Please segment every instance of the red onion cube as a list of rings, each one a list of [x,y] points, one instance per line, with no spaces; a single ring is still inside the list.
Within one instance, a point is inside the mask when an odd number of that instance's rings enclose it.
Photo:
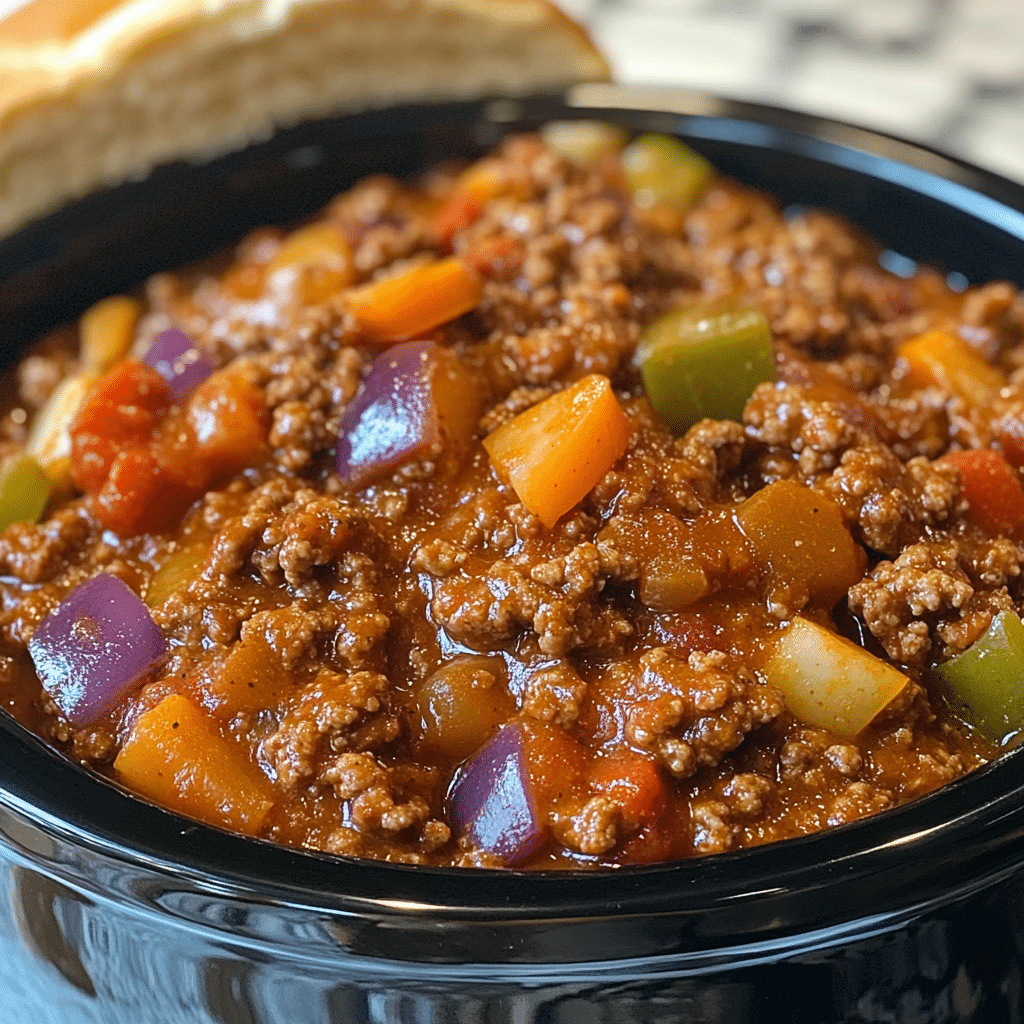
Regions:
[[[68,720],[76,727],[87,726],[111,710],[163,657],[167,650],[166,640],[143,603],[123,581],[109,574],[100,574],[77,587],[37,628],[28,648],[44,688]]]
[[[517,725],[508,725],[503,728],[462,767],[450,791],[450,812],[456,834],[466,834],[477,847],[495,853],[507,866],[520,866],[541,847],[544,839],[544,829],[539,817],[529,776],[523,729]]]
[[[196,349],[191,338],[178,328],[169,328],[158,335],[143,358],[143,362],[160,373],[167,383],[175,401],[179,401],[213,372],[215,368],[212,362]]]
[[[479,410],[479,397],[471,377],[455,355],[430,341],[419,340],[396,345],[377,357],[359,395],[344,409],[337,452],[337,471],[344,481],[362,487],[387,475],[403,463],[417,457],[436,455],[446,442],[464,443],[472,436]]]

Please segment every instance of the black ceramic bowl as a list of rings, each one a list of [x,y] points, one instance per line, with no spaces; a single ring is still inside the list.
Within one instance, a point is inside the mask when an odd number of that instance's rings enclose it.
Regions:
[[[0,715],[0,1021],[157,1024],[360,1024],[618,1024],[622,1022],[990,1022],[1019,1020],[1024,1012],[1024,750],[1015,753],[913,804],[819,836],[674,864],[587,875],[438,870],[314,856],[237,838],[141,803],[68,763]],[[843,213],[900,256],[922,260],[975,282],[1004,277],[1024,284],[1024,189],[967,165],[885,136],[806,116],[686,94],[588,87],[567,97],[409,108],[309,124],[207,167],[169,166],[141,183],[89,198],[0,243],[0,336],[10,358],[42,330],[75,316],[91,301],[223,244],[257,223],[294,220],[370,171],[412,172],[440,158],[478,153],[505,131],[551,119],[596,114],[634,129],[679,133],[722,171],[770,191],[785,204],[822,205]]]

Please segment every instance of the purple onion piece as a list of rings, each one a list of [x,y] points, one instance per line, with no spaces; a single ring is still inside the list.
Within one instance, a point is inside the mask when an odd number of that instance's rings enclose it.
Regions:
[[[215,368],[212,362],[196,349],[191,338],[178,328],[170,328],[158,334],[143,359],[144,363],[157,371],[166,381],[175,401],[179,401],[213,372]]]
[[[456,835],[466,834],[475,845],[500,857],[505,864],[512,867],[521,865],[540,848],[544,840],[544,829],[539,817],[529,778],[522,726],[509,725],[504,727],[460,769],[449,794],[451,819]]]
[[[375,361],[361,391],[346,408],[341,423],[337,453],[337,468],[342,480],[362,487],[387,475],[403,463],[429,450],[440,441],[441,436],[431,377],[431,365],[436,349],[433,341],[414,341],[391,347]]]
[[[86,726],[110,711],[163,657],[167,650],[166,640],[143,603],[123,581],[109,574],[100,574],[77,587],[37,628],[28,648],[44,688],[68,720],[76,727]]]

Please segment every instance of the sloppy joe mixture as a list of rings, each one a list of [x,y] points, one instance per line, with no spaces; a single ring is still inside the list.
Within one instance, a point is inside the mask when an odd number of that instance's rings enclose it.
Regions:
[[[716,853],[829,829],[914,799],[974,769],[1012,741],[1024,721],[1021,568],[1024,531],[1024,299],[1005,282],[956,291],[929,268],[899,277],[882,268],[878,246],[827,212],[784,212],[767,196],[723,177],[679,141],[581,122],[513,138],[470,167],[439,167],[413,183],[379,176],[356,183],[308,225],[254,231],[228,257],[150,279],[139,295],[106,298],[22,359],[3,426],[0,490],[0,688],[7,711],[73,760],[166,809],[248,836],[348,856],[467,867],[610,867]]]

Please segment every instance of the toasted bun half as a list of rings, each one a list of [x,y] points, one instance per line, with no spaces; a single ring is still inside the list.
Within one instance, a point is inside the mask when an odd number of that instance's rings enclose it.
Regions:
[[[581,81],[607,79],[610,68],[581,28],[546,0],[35,0],[0,23],[0,236],[96,187],[143,176],[154,166],[178,159],[203,160],[270,135],[275,129],[336,112],[408,102],[554,90]]]

